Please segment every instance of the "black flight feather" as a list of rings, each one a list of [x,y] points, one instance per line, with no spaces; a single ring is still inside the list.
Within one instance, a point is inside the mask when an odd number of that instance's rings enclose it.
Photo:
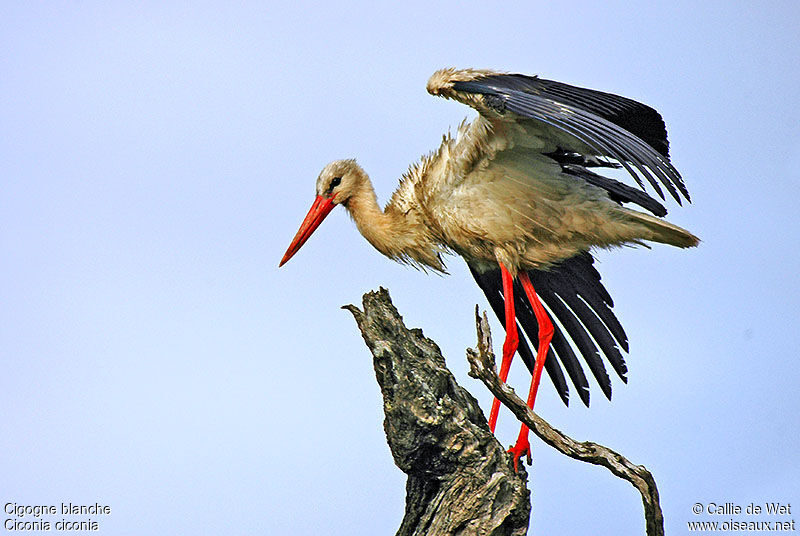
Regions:
[[[486,296],[492,309],[500,321],[504,326],[505,320],[504,300],[502,289],[502,281],[499,270],[485,273],[481,273],[469,266],[471,272],[477,283]],[[551,379],[558,393],[565,405],[569,404],[569,390],[565,378],[558,361],[546,358],[544,367]],[[519,337],[519,354],[529,371],[533,372],[535,362],[535,358],[528,344],[524,335]],[[518,332],[523,334],[529,332],[518,325]],[[534,335],[538,330],[538,325],[534,319]],[[521,315],[517,311],[518,318]]]
[[[508,75],[492,75],[473,80],[453,82],[453,90],[483,95],[487,105],[501,113],[509,111],[523,117],[544,123],[569,134],[593,150],[598,155],[613,158],[643,187],[641,177],[645,178],[660,196],[664,197],[660,185],[664,186],[680,205],[681,195],[690,201],[688,192],[679,173],[669,162],[667,132],[662,118],[653,108],[624,97],[529,76],[512,74]]]
[[[604,355],[618,375],[626,382],[627,368],[620,349],[628,351],[627,336],[611,309],[613,302],[593,265],[594,259],[587,251],[559,263],[547,270],[529,270],[528,274],[536,292],[558,322],[554,322],[554,333],[545,366],[562,400],[567,402],[568,390],[559,362],[563,365],[584,404],[589,405],[589,385],[571,344],[570,340],[586,362],[605,395],[611,397],[611,383],[602,360]],[[536,348],[538,343],[538,323],[525,293],[519,282],[514,282],[515,307],[518,324],[525,336],[520,336],[520,353],[529,370],[533,369],[534,357],[530,347]],[[470,265],[471,273],[485,294],[498,319],[505,325],[505,314],[501,272],[497,269],[481,273]]]

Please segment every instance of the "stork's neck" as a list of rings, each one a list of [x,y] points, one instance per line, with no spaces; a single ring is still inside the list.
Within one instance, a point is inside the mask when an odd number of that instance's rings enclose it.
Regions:
[[[387,213],[380,209],[375,191],[369,179],[366,177],[361,187],[347,200],[345,206],[356,224],[359,231],[374,247],[387,256],[394,257],[392,244],[396,244],[398,235],[402,234],[402,223],[393,212]]]
[[[392,259],[422,265],[441,272],[445,269],[439,256],[442,249],[432,238],[424,225],[422,225],[417,210],[397,210],[390,201],[385,211],[380,209],[374,189],[366,176],[361,186],[347,201],[345,205],[361,234],[380,252]]]

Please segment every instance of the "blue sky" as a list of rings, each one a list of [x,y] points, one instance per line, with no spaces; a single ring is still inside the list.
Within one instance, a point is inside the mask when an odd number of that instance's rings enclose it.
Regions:
[[[0,500],[24,504],[105,503],[113,510],[100,526],[104,534],[393,534],[402,518],[405,477],[393,464],[383,435],[381,401],[368,352],[350,315],[338,307],[383,284],[408,322],[438,342],[459,381],[488,408],[491,399],[481,384],[467,377],[464,348],[474,345],[473,309],[487,304],[459,258],[449,259],[450,277],[427,275],[385,260],[362,239],[342,210],[335,211],[291,262],[279,270],[278,262],[313,199],[313,182],[325,162],[355,156],[372,177],[381,202],[387,200],[403,171],[473,111],[426,94],[425,81],[440,66],[483,67],[532,74],[629,96],[657,108],[667,121],[672,158],[692,193],[692,205],[668,204],[671,220],[702,237],[701,247],[688,251],[661,246],[598,252],[598,264],[630,340],[628,386],[615,381],[613,403],[594,392],[592,407],[564,407],[545,378],[537,411],[566,434],[612,446],[655,473],[669,533],[684,534],[694,502],[800,502],[798,320],[800,114],[797,105],[800,7],[794,2],[545,2],[376,4],[109,2],[5,2],[0,9],[0,172],[1,182],[0,375]],[[534,447],[532,533],[643,533],[641,502],[634,489],[605,470],[564,458],[537,440]],[[512,444],[518,426],[506,411],[497,429],[501,442]],[[529,379],[518,364],[509,380],[524,393]]]

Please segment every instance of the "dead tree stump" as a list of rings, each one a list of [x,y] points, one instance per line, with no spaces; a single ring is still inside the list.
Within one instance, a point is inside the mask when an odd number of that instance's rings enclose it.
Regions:
[[[489,430],[486,419],[474,397],[458,385],[448,369],[437,345],[418,329],[406,329],[385,288],[363,296],[363,311],[352,305],[344,306],[353,313],[364,338],[374,357],[374,366],[383,397],[385,416],[384,427],[395,464],[408,475],[405,515],[397,536],[491,535],[526,535],[530,513],[530,500],[524,473],[516,474],[502,446]]]

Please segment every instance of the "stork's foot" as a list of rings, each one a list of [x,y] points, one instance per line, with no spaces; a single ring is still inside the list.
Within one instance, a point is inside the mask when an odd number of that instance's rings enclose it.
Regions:
[[[518,464],[519,460],[523,455],[526,456],[527,465],[531,465],[532,461],[530,446],[527,435],[518,439],[515,445],[508,450],[509,454],[511,454],[513,459],[515,472],[519,470]]]

